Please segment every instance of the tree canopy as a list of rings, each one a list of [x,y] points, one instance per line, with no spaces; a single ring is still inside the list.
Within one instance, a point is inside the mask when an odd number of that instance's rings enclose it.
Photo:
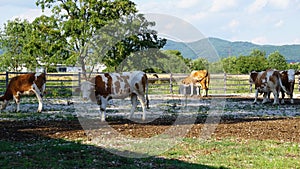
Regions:
[[[17,71],[16,66],[21,66],[29,67],[29,65],[21,65],[24,63],[30,63],[30,69],[38,65],[43,64],[43,66],[50,67],[59,63],[71,65],[79,64],[82,68],[83,72],[92,71],[95,64],[104,64],[112,71],[116,71],[116,67],[127,57],[133,52],[147,50],[151,48],[158,49],[162,48],[167,41],[158,37],[156,31],[149,29],[149,27],[154,26],[155,22],[148,22],[141,13],[139,15],[134,3],[129,0],[116,0],[112,1],[108,0],[37,0],[36,3],[42,10],[49,9],[53,12],[50,16],[41,16],[37,18],[31,23],[19,20],[8,22],[1,36],[1,46],[6,57],[10,56],[16,63],[8,63],[1,57],[0,63],[7,68],[11,68]]]

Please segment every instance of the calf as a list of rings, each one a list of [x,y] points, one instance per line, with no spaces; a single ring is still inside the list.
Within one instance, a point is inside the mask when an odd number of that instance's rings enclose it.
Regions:
[[[2,105],[1,110],[6,108],[7,105],[10,100],[14,99],[14,100],[16,104],[16,109],[17,113],[19,111],[20,97],[22,95],[30,95],[35,94],[38,100],[39,104],[37,111],[37,112],[41,112],[42,110],[42,97],[45,90],[46,77],[45,73],[28,73],[30,74],[25,74],[14,77],[11,79],[7,87],[6,91],[4,95],[0,97],[0,101],[3,101]]]
[[[187,85],[191,85],[191,95],[193,95],[193,87],[194,85],[198,86],[200,85],[202,89],[203,90],[202,95],[206,97],[208,96],[208,92],[210,80],[210,75],[208,71],[206,70],[201,70],[197,71],[192,71],[190,75],[184,79],[182,81],[183,84]],[[197,90],[197,94],[199,94],[198,91],[200,90]]]
[[[142,106],[143,112],[142,120],[145,120],[145,110],[146,106],[149,107],[148,90],[148,79],[145,73],[140,71],[133,72],[113,73],[105,73],[97,76],[88,81],[82,82],[80,89],[82,93],[83,100],[89,100],[97,102],[98,105],[100,105],[101,121],[105,121],[106,106],[109,100],[114,99],[123,99],[127,97],[131,97],[132,106],[129,118],[131,118],[137,106],[137,99],[139,100]]]
[[[279,93],[281,89],[289,94],[290,94],[283,85],[281,80],[281,76],[279,72],[280,71],[272,70],[266,70],[268,71],[257,72],[253,71],[252,73],[251,71],[249,82],[255,84],[255,98],[254,103],[258,103],[257,102],[258,93],[264,93],[264,98],[262,103],[266,103],[268,100],[268,94],[272,91],[274,96],[274,100],[273,104],[279,104]]]

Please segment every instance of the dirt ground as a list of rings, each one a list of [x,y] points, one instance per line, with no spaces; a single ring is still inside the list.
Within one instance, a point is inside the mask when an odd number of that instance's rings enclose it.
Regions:
[[[223,120],[217,127],[212,136],[217,139],[221,139],[227,137],[233,137],[239,139],[249,139],[266,140],[266,139],[284,142],[296,142],[300,143],[300,118],[254,118],[250,119]],[[19,122],[4,121],[0,122],[0,140],[21,141],[41,139],[49,138],[75,140],[81,139],[85,140],[88,139],[78,120],[74,120],[70,121],[17,121]],[[127,120],[121,120],[108,122],[112,127],[123,134],[130,135],[137,137],[151,137],[161,133],[170,127],[172,120],[168,121],[164,119],[158,119],[149,124],[139,124],[131,122]],[[191,137],[198,138],[201,133],[201,130],[204,124],[200,122],[193,125],[186,137]]]
[[[300,119],[298,114],[296,117],[284,116],[271,116],[250,117],[244,118],[242,116],[238,118],[229,118],[221,117],[220,123],[217,124],[217,128],[213,132],[212,137],[216,139],[221,139],[227,137],[233,137],[239,139],[273,140],[284,142],[296,142],[300,143]],[[21,141],[52,138],[54,139],[83,140],[90,140],[78,120],[32,120],[6,121],[2,120],[0,123],[0,140]],[[107,119],[109,125],[117,131],[125,135],[130,135],[137,138],[148,138],[162,133],[171,127],[176,119],[175,117],[171,116],[169,117],[163,117],[146,124],[136,123],[123,118],[115,119]],[[205,119],[197,119],[193,125],[193,126],[185,136],[191,138],[199,138],[202,133],[202,127],[203,129]],[[236,106],[243,104],[246,105],[251,105],[253,100],[248,98],[235,98],[227,103]],[[294,105],[287,104],[280,106],[285,109],[294,108],[295,111],[299,112],[300,99],[295,99]],[[248,107],[236,107],[236,109],[244,109]],[[99,120],[95,120],[95,123],[99,124]],[[94,129],[101,132],[101,128]],[[269,106],[263,106],[263,110]]]

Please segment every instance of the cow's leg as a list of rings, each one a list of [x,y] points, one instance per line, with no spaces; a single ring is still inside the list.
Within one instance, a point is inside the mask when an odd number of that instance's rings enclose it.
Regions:
[[[142,120],[145,120],[146,118],[146,106],[145,99],[144,95],[141,95],[141,94],[137,96],[141,104],[143,112]]]
[[[35,94],[38,100],[39,104],[37,111],[39,113],[41,113],[43,105],[42,104],[41,92],[40,91],[36,85],[34,83],[33,86],[33,90],[32,90]]]
[[[208,95],[208,89],[206,88],[207,89],[202,88],[202,96],[207,97]]]
[[[271,92],[267,92],[263,94],[267,94],[267,102],[271,102],[270,96],[271,94]]]
[[[100,110],[101,122],[105,122],[106,112],[107,111],[100,108]]]
[[[262,104],[264,104],[268,102],[269,98],[269,92],[264,92],[263,95],[263,99]]]
[[[191,92],[190,96],[193,96],[193,93],[194,89],[193,91],[194,87],[193,83],[190,84],[191,88],[190,86],[191,90]]]
[[[290,84],[290,93],[291,91],[290,96],[290,103],[293,104],[294,104],[293,96],[294,86],[294,82],[293,82],[291,83]]]
[[[253,104],[257,104],[258,93],[258,89],[256,89],[255,92],[255,99],[253,103]]]
[[[137,95],[136,94],[132,94],[131,97],[132,108],[131,109],[129,119],[131,119],[135,110],[137,106]]]
[[[100,96],[100,101],[98,101],[98,104],[100,104],[100,109],[101,121],[104,122],[105,121],[106,113],[106,109],[108,101],[106,97],[105,99],[103,96]]]
[[[196,86],[197,97],[198,96],[200,95],[201,97],[200,92],[200,86]]]
[[[19,109],[20,102],[20,98],[19,94],[15,95],[14,94],[14,99],[16,104],[15,111],[18,112],[19,112],[20,108]]]
[[[285,98],[285,94],[284,91],[281,91],[281,98],[282,96],[281,104],[284,104],[285,103],[284,96]]]
[[[293,95],[293,93],[291,93],[290,96],[290,103],[293,104],[294,104]]]
[[[279,104],[279,90],[278,92],[275,88],[275,90],[273,90],[274,100],[273,105],[275,105]]]

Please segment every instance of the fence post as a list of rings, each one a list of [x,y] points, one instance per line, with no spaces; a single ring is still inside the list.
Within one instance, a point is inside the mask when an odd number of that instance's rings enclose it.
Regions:
[[[300,75],[298,78],[298,91],[300,91]]]
[[[9,80],[9,72],[6,71],[6,88],[7,88]]]
[[[78,85],[80,88],[81,80],[81,72],[78,72]]]
[[[171,72],[170,77],[170,93],[173,94],[173,86],[172,81],[173,77]]]
[[[226,94],[227,87],[226,82],[227,84],[227,75],[228,74],[224,73],[224,91]]]

